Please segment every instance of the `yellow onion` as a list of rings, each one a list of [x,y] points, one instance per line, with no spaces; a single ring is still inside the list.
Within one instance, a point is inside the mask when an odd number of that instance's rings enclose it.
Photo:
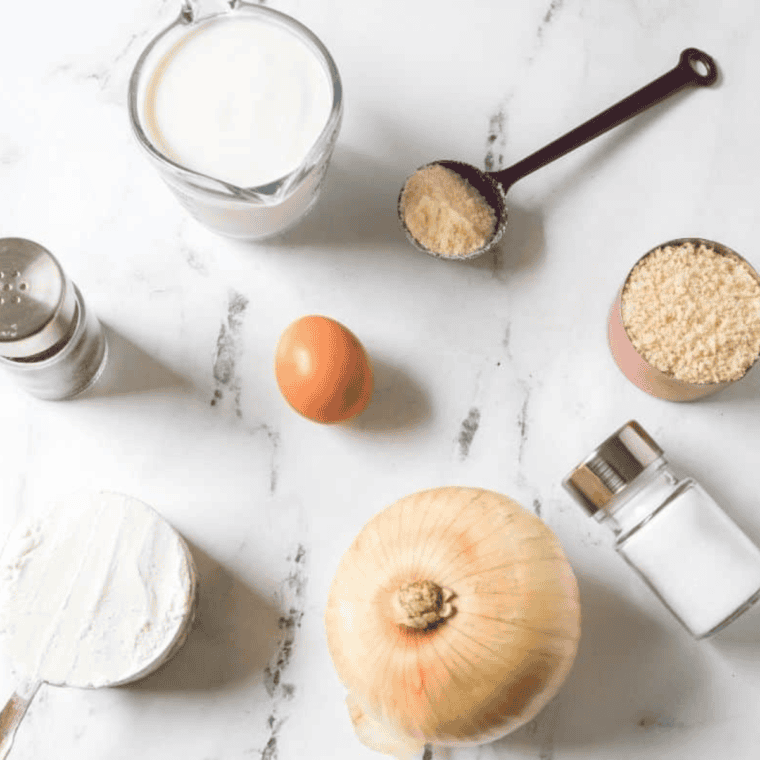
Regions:
[[[427,743],[452,746],[478,744],[503,736],[532,719],[559,690],[574,661],[580,634],[580,608],[576,579],[555,534],[537,517],[503,494],[475,488],[449,487],[422,491],[403,498],[370,519],[341,559],[330,589],[325,618],[328,646],[339,677],[348,690],[349,712],[359,738],[371,748],[400,757],[414,757]]]

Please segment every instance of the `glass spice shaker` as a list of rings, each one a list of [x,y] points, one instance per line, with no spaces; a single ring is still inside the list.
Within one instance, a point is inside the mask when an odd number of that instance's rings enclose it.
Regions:
[[[93,313],[88,310],[79,289],[66,275],[55,257],[45,248],[32,241],[20,238],[2,238],[0,242],[0,366],[12,374],[28,392],[40,398],[54,400],[70,398],[89,388],[101,374],[107,361],[107,343],[101,326]]]
[[[677,479],[659,446],[636,421],[629,421],[602,443],[563,480],[563,486],[593,516],[612,530],[616,538],[616,549],[695,638],[700,639],[716,633],[753,605],[760,596],[760,550],[717,504],[698,483],[690,478]]]

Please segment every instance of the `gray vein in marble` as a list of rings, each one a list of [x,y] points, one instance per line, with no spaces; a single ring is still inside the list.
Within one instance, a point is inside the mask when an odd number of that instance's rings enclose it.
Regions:
[[[551,0],[548,8],[540,22],[536,34],[536,43],[534,47],[534,51],[530,56],[528,60],[529,65],[534,61],[537,53],[543,45],[543,40],[545,32],[555,18],[560,8],[562,7],[564,0]]]
[[[533,498],[532,504],[533,510],[537,517],[541,518],[542,508],[542,502],[537,498]]]
[[[292,560],[294,566],[292,570],[289,574],[286,580],[287,585],[299,599],[303,597],[305,590],[306,578],[303,571],[303,567],[306,557],[306,550],[304,546],[299,544]]]
[[[433,760],[434,756],[432,746],[428,744],[425,746],[423,754],[421,760]]]
[[[105,89],[117,67],[118,63],[127,57],[135,43],[140,39],[141,35],[135,34],[131,34],[126,44],[119,53],[110,60],[100,71],[91,73],[88,77],[96,80],[101,89]]]
[[[239,336],[243,321],[244,315],[248,305],[248,299],[236,291],[230,291],[228,299],[228,307],[226,321],[222,323],[218,336],[213,367],[213,376],[216,381],[216,387],[210,404],[214,406],[223,399],[224,395],[223,389],[232,391],[233,396],[233,404],[236,416],[243,417],[240,405],[241,384],[237,375],[236,364],[240,354]]]
[[[513,357],[511,351],[511,324],[508,323],[505,328],[501,344],[507,358],[511,361]]]
[[[524,452],[527,441],[528,433],[528,410],[531,392],[529,387],[525,387],[525,394],[522,406],[518,418],[518,427],[520,438],[518,453],[518,464],[522,465]]]
[[[550,5],[545,14],[538,30],[538,36],[542,37],[545,30],[549,25],[557,12],[561,7],[564,0],[551,0]]]
[[[481,416],[480,410],[476,407],[472,407],[467,416],[462,422],[457,440],[459,448],[460,459],[465,460],[469,454],[470,447],[479,427]]]
[[[275,492],[277,487],[279,475],[279,464],[280,436],[278,432],[274,430],[267,424],[262,424],[255,429],[264,432],[267,438],[271,448],[270,469],[270,477],[269,488],[271,495]]]
[[[277,741],[279,732],[285,719],[276,720],[274,716],[270,716],[268,720],[268,724],[270,731],[270,737],[264,749],[261,753],[262,760],[276,760],[278,753]]]
[[[304,611],[293,605],[285,615],[281,615],[278,621],[278,625],[281,632],[281,636],[275,657],[265,669],[264,685],[270,697],[274,699],[278,697],[292,698],[295,688],[291,685],[282,683],[282,678],[291,661],[297,628],[300,627]]]
[[[636,725],[640,728],[647,730],[654,730],[661,729],[670,730],[687,727],[685,723],[678,721],[667,715],[662,715],[651,713],[645,713],[637,720]]]
[[[503,167],[504,159],[504,152],[507,118],[505,105],[502,105],[495,114],[490,117],[487,141],[488,149],[484,160],[484,164],[486,171],[497,171]]]
[[[504,168],[505,158],[508,103],[511,96],[507,96],[501,103],[494,114],[489,118],[488,131],[486,141],[486,152],[484,160],[484,167],[486,171],[497,171]],[[503,244],[495,247],[490,255],[491,261],[491,273],[496,278],[502,266],[504,255]]]
[[[288,716],[280,716],[282,703],[292,700],[296,690],[294,685],[283,680],[291,660],[296,639],[296,633],[301,624],[304,613],[307,577],[305,568],[307,553],[305,547],[299,543],[294,554],[288,557],[291,567],[289,573],[280,587],[281,607],[289,611],[279,616],[278,626],[281,633],[276,652],[264,670],[264,684],[271,701],[271,711],[267,721],[269,737],[265,746],[261,753],[261,760],[276,760],[278,756],[278,736],[281,728]]]
[[[129,35],[126,42],[114,56],[110,56],[95,67],[83,71],[75,64],[69,63],[61,65],[52,70],[51,77],[72,71],[75,81],[95,81],[101,92],[109,92],[113,102],[123,106],[123,96],[122,87],[131,70],[133,64],[137,57],[135,48],[142,49],[147,43],[147,39],[153,37],[158,30],[154,28],[159,19],[164,17],[164,8],[174,0],[160,0],[153,5],[154,11],[150,18],[146,19],[145,24],[140,30]]]
[[[62,74],[73,73],[75,79],[81,81],[94,80],[101,91],[105,90],[109,84],[115,72],[117,65],[121,61],[129,54],[132,48],[139,39],[148,32],[141,34],[131,34],[126,44],[121,51],[107,61],[103,63],[95,70],[89,70],[85,72],[78,71],[74,64],[68,63],[57,66],[51,71],[49,76],[52,78]]]
[[[204,262],[199,257],[197,253],[190,247],[186,245],[183,245],[181,252],[190,268],[196,271],[201,275],[208,276],[208,270]]]
[[[105,77],[99,76],[102,81],[103,85],[107,85],[110,79],[111,74],[116,70],[118,64],[129,56],[136,57],[132,55],[132,51],[136,43],[148,37],[153,37],[156,32],[153,27],[157,20],[163,16],[163,9],[169,4],[174,5],[176,0],[159,0],[158,4],[154,6],[155,11],[147,22],[144,28],[137,32],[130,35],[126,43],[118,53],[113,57],[109,59],[103,67],[107,73]],[[96,74],[92,77],[98,79],[99,75]]]
[[[598,547],[603,546],[605,542],[601,539],[597,537],[590,531],[586,531],[585,535],[581,537],[580,541],[583,546],[594,547]]]

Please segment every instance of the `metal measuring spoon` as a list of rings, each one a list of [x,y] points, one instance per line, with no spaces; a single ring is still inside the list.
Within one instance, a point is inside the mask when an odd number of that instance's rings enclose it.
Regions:
[[[154,509],[125,495],[103,492],[90,499],[81,494],[56,506],[40,519],[16,528],[2,555],[0,626],[6,647],[22,673],[21,682],[0,713],[0,760],[6,760],[18,727],[41,684],[93,688],[131,683],[148,675],[169,660],[183,644],[192,625],[197,604],[196,570],[189,549],[180,535]]]
[[[483,171],[467,163],[451,160],[440,160],[421,167],[406,180],[398,199],[398,216],[407,237],[416,248],[426,253],[444,258],[471,259],[490,251],[503,235],[507,222],[506,193],[515,182],[636,115],[688,85],[708,86],[715,83],[718,71],[714,60],[707,54],[695,48],[687,48],[681,54],[677,66],[621,101],[539,150],[510,167],[494,172]],[[436,165],[452,171],[461,177],[474,188],[494,211],[495,225],[492,235],[482,247],[466,254],[446,254],[426,248],[413,235],[406,225],[402,208],[402,200],[407,184],[419,171]]]

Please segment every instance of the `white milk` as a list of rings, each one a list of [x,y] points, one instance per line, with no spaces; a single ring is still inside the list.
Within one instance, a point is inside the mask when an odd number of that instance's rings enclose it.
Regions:
[[[143,103],[145,129],[150,139],[163,154],[184,167],[243,188],[251,188],[272,182],[290,173],[300,165],[328,122],[333,100],[331,82],[323,63],[304,41],[278,24],[240,13],[234,13],[204,22],[176,43],[163,57],[150,78]]]

